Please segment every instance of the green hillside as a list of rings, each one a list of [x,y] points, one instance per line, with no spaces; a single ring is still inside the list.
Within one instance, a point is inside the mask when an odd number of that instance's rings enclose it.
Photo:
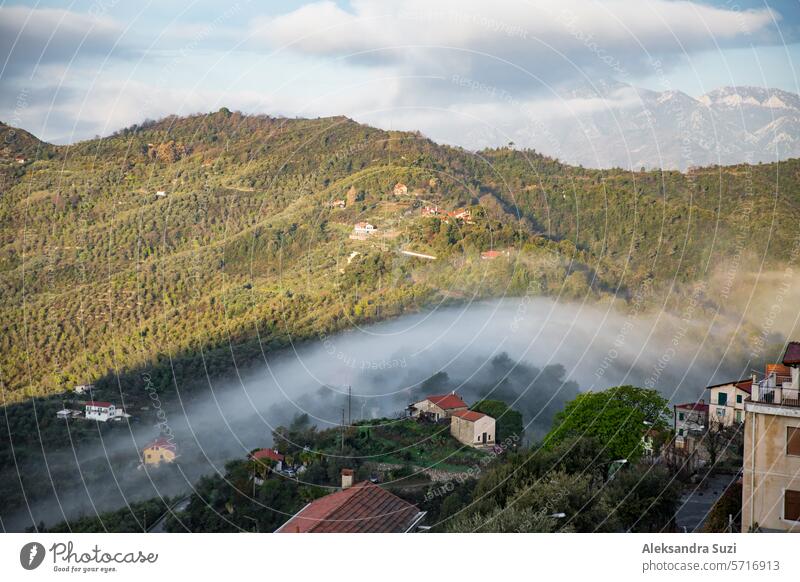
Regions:
[[[625,296],[643,280],[692,282],[737,253],[776,264],[788,257],[795,242],[800,162],[701,169],[688,174],[589,170],[566,166],[537,154],[503,149],[473,153],[436,144],[418,134],[377,130],[341,117],[309,120],[246,116],[223,109],[213,114],[146,122],[102,139],[51,147],[20,131],[18,143],[0,156],[0,281],[4,301],[0,308],[2,385],[5,403],[70,389],[76,384],[113,378],[145,365],[159,388],[203,372],[217,374],[263,353],[342,329],[447,302],[500,295],[547,294],[569,298]],[[446,210],[471,209],[471,222],[422,216],[421,208],[434,205]],[[348,238],[358,220],[375,224],[380,232],[363,241]],[[509,252],[493,260],[481,260],[480,252],[493,249]],[[402,249],[437,257],[431,261],[399,253]],[[393,194],[397,181],[408,185],[408,194]],[[345,199],[345,208],[330,204]]]

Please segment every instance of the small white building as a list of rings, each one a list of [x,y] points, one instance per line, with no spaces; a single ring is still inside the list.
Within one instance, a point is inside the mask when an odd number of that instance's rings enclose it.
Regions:
[[[91,420],[105,422],[127,416],[123,410],[117,408],[113,403],[107,402],[89,401],[85,403],[85,418]]]
[[[166,197],[167,195],[165,191],[157,191],[156,194],[157,197]]]
[[[83,384],[79,385],[74,386],[74,392],[77,394],[83,394],[90,393],[94,389],[94,385],[92,384]]]
[[[79,413],[75,410],[64,408],[66,409],[59,410],[56,414],[57,418],[60,419],[67,420],[71,418],[76,417]]]
[[[370,236],[377,233],[378,230],[376,226],[366,222],[359,222],[354,225],[354,228],[350,238],[356,240],[364,240]]]

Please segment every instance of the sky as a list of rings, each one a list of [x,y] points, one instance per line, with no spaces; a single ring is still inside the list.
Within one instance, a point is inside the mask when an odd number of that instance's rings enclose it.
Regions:
[[[797,64],[800,56],[800,0],[492,0],[384,0],[255,2],[246,0],[178,2],[172,0],[0,3],[0,120],[55,143],[68,143],[105,134],[146,119],[211,111],[224,106],[250,113],[307,117],[342,115],[383,128],[418,130],[435,139],[455,143],[475,121],[507,118],[510,109],[545,116],[592,106],[586,98],[615,82],[661,91],[678,90],[696,97],[721,86],[745,85],[799,92]]]

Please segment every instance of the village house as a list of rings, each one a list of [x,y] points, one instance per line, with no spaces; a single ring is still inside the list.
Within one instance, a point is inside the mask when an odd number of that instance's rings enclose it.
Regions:
[[[277,471],[282,471],[284,466],[285,456],[281,454],[276,450],[265,448],[253,452],[250,456],[252,460],[259,461]]]
[[[157,197],[166,197],[166,195],[167,195],[165,191],[157,191],[156,194]]]
[[[751,395],[752,379],[734,381],[707,387],[710,393],[709,416],[709,422],[716,422],[726,427],[742,423],[744,419],[744,402]]]
[[[116,420],[121,419],[127,416],[123,410],[117,408],[113,403],[107,402],[89,401],[85,403],[85,418],[89,420],[94,420],[102,422],[106,422],[110,420]]]
[[[397,183],[396,183],[393,189],[393,193],[395,196],[399,196],[408,194],[408,187],[404,184],[399,182]]]
[[[329,203],[328,206],[332,208],[338,208],[342,209],[346,208],[346,201],[343,199],[337,199],[339,200],[334,200]]]
[[[482,447],[493,446],[495,443],[495,419],[485,414],[479,412],[468,410],[457,410],[452,412],[450,430],[452,436],[464,444],[475,447]]]
[[[24,157],[19,156],[15,158],[15,159],[18,164],[25,164],[27,161],[28,160]]]
[[[72,390],[77,394],[83,394],[90,393],[94,388],[94,384],[82,384],[80,385],[76,385]]]
[[[65,408],[56,412],[56,418],[66,420],[79,417],[81,413],[76,410]]]
[[[353,233],[350,235],[350,239],[357,240],[366,240],[370,236],[376,234],[378,230],[376,226],[366,222],[359,222],[354,225]]]
[[[463,221],[469,223],[472,221],[472,215],[470,209],[463,208],[459,208],[450,213],[450,216],[455,219]]]
[[[744,451],[742,485],[742,532],[753,530],[771,532],[800,532],[800,342],[789,342],[781,364],[767,368],[768,375],[761,381],[753,380],[750,398],[745,400],[744,441]]]
[[[490,250],[488,251],[481,252],[481,260],[493,260],[502,257],[507,257],[510,255],[509,251]]]
[[[173,463],[177,457],[177,449],[175,444],[167,437],[162,436],[157,438],[143,448],[142,455],[143,463],[148,466],[158,466],[162,463]]]
[[[421,210],[421,216],[437,216],[443,214],[442,210],[437,206],[424,206]]]
[[[456,411],[466,411],[468,406],[454,391],[449,394],[429,396],[424,399],[409,406],[409,411],[411,416],[417,418],[423,418],[428,420],[437,421],[448,418]]]
[[[687,441],[701,435],[706,431],[708,424],[708,416],[709,406],[703,399],[698,402],[674,405],[674,413],[673,422],[675,435],[675,446],[679,448],[687,446]]]
[[[315,500],[305,506],[278,529],[274,533],[406,533],[414,531],[423,519],[426,513],[414,505],[373,483],[366,481],[353,484],[354,472],[350,469],[342,469],[342,490]]]

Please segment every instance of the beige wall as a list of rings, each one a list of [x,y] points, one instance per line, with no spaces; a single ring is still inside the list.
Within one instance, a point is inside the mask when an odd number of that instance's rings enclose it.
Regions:
[[[735,423],[744,421],[744,402],[750,395],[732,384],[710,389],[709,424],[716,421],[722,421],[724,426],[730,426]],[[723,406],[717,404],[719,400],[719,393],[725,393],[727,396],[727,404]],[[737,403],[737,395],[741,397],[742,403]],[[737,422],[737,412],[738,410],[740,420]]]
[[[495,444],[495,419],[488,416],[484,416],[476,421],[472,422],[453,415],[451,419],[451,433],[456,439],[465,444],[473,446],[482,445],[483,441],[482,436],[484,432],[487,433],[487,445],[491,445]]]
[[[800,522],[794,522],[783,519],[783,493],[785,489],[800,490],[800,456],[790,456],[786,454],[786,441],[787,427],[800,427],[800,408],[785,407],[755,403],[748,403],[746,408],[744,442],[742,531],[747,532],[753,523],[757,523],[762,530],[800,531]]]

